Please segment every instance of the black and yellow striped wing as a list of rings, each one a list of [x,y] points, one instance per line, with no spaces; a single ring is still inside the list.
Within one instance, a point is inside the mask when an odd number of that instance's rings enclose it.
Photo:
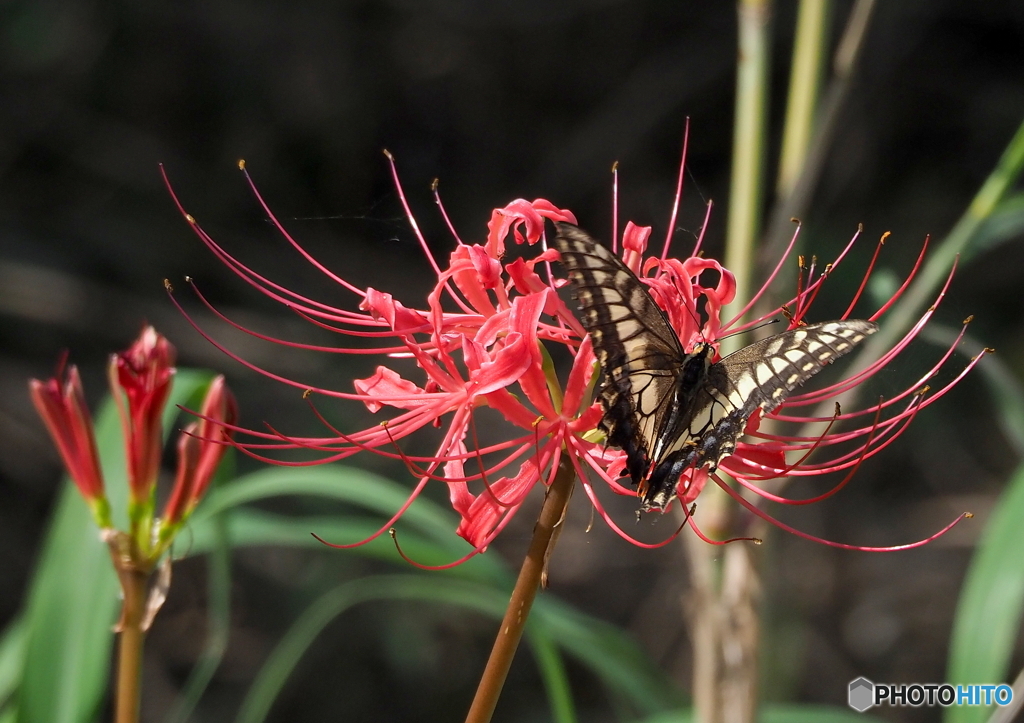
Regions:
[[[597,243],[577,227],[559,222],[555,242],[573,285],[582,313],[582,323],[590,335],[596,355],[605,374],[600,393],[605,412],[603,424],[610,443],[628,452],[630,477],[639,485],[648,472],[650,461],[656,453],[656,441],[664,437],[665,429],[675,405],[675,392],[687,357],[666,316],[631,270],[607,248]]]
[[[706,466],[713,470],[736,446],[750,416],[759,408],[770,413],[797,387],[878,329],[872,321],[842,320],[803,326],[757,342],[711,364],[711,346],[701,343],[687,355],[666,316],[643,285],[617,257],[573,225],[559,223],[555,242],[575,288],[586,327],[605,375],[600,395],[606,413],[602,423],[610,443],[625,450],[630,475],[643,499],[643,509],[662,509],[672,500],[679,477],[687,468]]]

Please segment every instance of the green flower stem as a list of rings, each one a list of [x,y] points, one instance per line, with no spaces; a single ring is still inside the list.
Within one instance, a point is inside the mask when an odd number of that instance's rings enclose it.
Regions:
[[[521,637],[545,570],[546,562],[570,498],[575,478],[575,472],[568,454],[563,453],[555,479],[547,491],[528,552],[521,569],[488,661],[466,719],[466,723],[489,723]]]
[[[105,496],[101,496],[86,501],[92,513],[94,521],[100,529],[108,529],[113,527],[112,517],[110,504]]]

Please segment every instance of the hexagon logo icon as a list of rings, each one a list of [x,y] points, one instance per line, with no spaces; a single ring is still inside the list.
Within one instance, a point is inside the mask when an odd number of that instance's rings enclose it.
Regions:
[[[859,677],[849,683],[848,703],[851,708],[862,713],[873,706],[874,688],[874,684],[869,680],[863,677]]]

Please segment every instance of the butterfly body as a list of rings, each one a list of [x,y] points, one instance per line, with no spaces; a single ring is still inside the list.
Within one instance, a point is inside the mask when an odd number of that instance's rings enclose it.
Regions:
[[[715,470],[723,459],[733,453],[751,415],[758,409],[769,413],[785,400],[786,396],[824,366],[845,353],[878,328],[872,321],[842,320],[802,326],[759,341],[713,363],[714,348],[706,342],[697,343],[687,354],[667,317],[638,278],[616,256],[573,225],[558,222],[555,244],[576,290],[583,319],[605,376],[599,392],[605,414],[600,425],[610,443],[626,451],[627,471],[642,500],[642,509],[664,509],[676,495],[676,485],[688,468]]]

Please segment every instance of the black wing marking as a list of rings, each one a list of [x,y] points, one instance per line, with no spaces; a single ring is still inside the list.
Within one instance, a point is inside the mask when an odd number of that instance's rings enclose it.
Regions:
[[[829,363],[851,351],[853,347],[879,328],[873,322],[860,320],[840,320],[804,326],[754,343],[731,354],[709,368],[703,388],[697,392],[697,402],[683,415],[672,446],[664,457],[656,460],[644,496],[644,507],[661,509],[671,501],[679,476],[686,468],[708,466],[713,470],[727,456],[733,452],[750,416],[760,407],[767,413],[779,406],[791,392]]]
[[[679,377],[688,358],[666,316],[631,270],[617,257],[575,226],[557,222],[558,233],[555,242],[580,302],[583,324],[591,337],[596,355],[605,373],[605,379],[600,392],[606,415],[602,423],[610,443],[625,450],[629,461],[629,472],[635,484],[640,484],[647,473],[657,440],[664,437],[666,424],[673,416]]]
[[[734,450],[750,416],[758,407],[770,413],[797,387],[878,329],[872,321],[841,320],[800,327],[752,344],[710,365],[711,346],[701,345],[687,355],[666,316],[639,279],[617,257],[575,226],[558,222],[555,243],[575,288],[586,327],[605,375],[600,394],[605,411],[602,425],[610,443],[626,451],[630,476],[643,499],[642,509],[663,509],[675,496],[677,483],[686,468],[709,466],[712,470]]]

